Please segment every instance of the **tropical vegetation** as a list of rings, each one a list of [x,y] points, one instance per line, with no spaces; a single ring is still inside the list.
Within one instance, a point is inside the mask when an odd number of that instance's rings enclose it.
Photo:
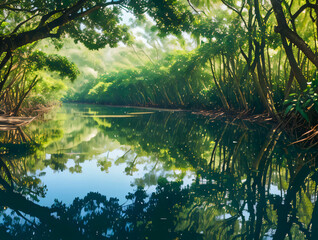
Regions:
[[[5,112],[17,115],[24,100],[32,91],[40,93],[30,98],[30,102],[38,101],[43,103],[52,99],[50,92],[61,92],[53,99],[58,99],[64,96],[65,101],[87,102],[108,104],[209,109],[221,108],[227,111],[240,111],[258,113],[266,111],[280,121],[285,115],[302,118],[309,124],[315,124],[317,117],[317,48],[316,3],[309,1],[290,1],[282,2],[275,0],[264,2],[256,0],[232,1],[213,1],[209,0],[179,1],[170,0],[137,2],[133,1],[76,1],[62,2],[50,1],[44,5],[43,1],[22,2],[6,0],[0,6],[2,20],[1,25],[1,83],[0,87],[2,108]],[[115,47],[121,42],[127,45],[123,50],[134,54],[121,55],[117,61],[129,60],[130,64],[124,69],[92,67],[95,73],[93,78],[84,73],[85,81],[72,85],[63,83],[57,79],[67,77],[73,81],[79,72],[71,61],[77,61],[72,57],[67,59],[56,56],[56,51],[47,50],[51,55],[39,52],[38,40],[53,39],[48,44],[57,46],[63,56],[63,44],[59,39],[72,38],[77,44],[82,43],[86,48],[97,50],[106,46]],[[121,22],[123,9],[134,14],[136,24],[130,24],[130,29]],[[169,50],[172,38],[169,34],[177,35],[178,51]],[[134,34],[132,29],[143,28],[142,40],[133,39]],[[44,69],[45,73],[37,73]],[[48,75],[48,70],[54,73]]]

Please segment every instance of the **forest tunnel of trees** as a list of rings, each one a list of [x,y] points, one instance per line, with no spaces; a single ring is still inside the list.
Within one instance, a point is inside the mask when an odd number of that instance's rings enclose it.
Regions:
[[[37,0],[27,1],[1,0],[0,5],[0,108],[3,113],[9,115],[29,115],[33,109],[54,104],[57,100],[106,104],[198,109],[222,109],[228,112],[267,113],[280,122],[293,122],[292,127],[300,125],[315,126],[317,122],[318,105],[317,98],[318,77],[317,73],[318,61],[317,49],[318,27],[318,2],[313,0],[273,0],[269,1],[255,0],[232,1],[224,0],[147,0],[143,1],[127,0],[94,0],[45,1]]]
[[[15,239],[260,239],[318,239],[317,165],[318,123],[318,0],[0,0],[0,238]],[[41,115],[62,103],[90,103],[86,104],[67,104]],[[38,121],[30,122],[38,116]]]

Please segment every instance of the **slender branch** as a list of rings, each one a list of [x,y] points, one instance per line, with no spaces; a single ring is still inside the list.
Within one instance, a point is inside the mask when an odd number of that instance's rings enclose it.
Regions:
[[[1,4],[0,5],[0,9],[4,6],[12,4],[15,4],[19,2],[18,0],[16,1],[8,2]]]
[[[308,44],[295,32],[290,29],[287,23],[284,13],[283,9],[279,0],[271,0],[271,1],[276,18],[277,19],[278,27],[275,28],[275,32],[280,33],[282,37],[283,38],[287,38],[291,43],[295,44],[297,48],[301,50],[312,63],[318,68],[318,56],[313,52]],[[297,74],[294,75],[297,76]]]
[[[7,15],[0,23],[0,27],[2,24],[3,23],[9,18],[10,14],[10,13],[9,11]]]
[[[207,14],[203,11],[202,10],[200,11],[196,9],[190,0],[187,0],[188,4],[193,10],[196,14],[198,14],[202,13],[207,16]]]
[[[248,62],[250,62],[248,57],[245,53],[243,49],[240,47],[240,51],[242,55],[248,64],[250,63]]]
[[[14,110],[14,116],[16,116],[17,115],[24,100],[27,96],[29,93],[37,83],[39,81],[38,76],[35,76],[35,77],[32,81],[27,91],[22,95],[20,100],[19,102]]]
[[[144,66],[144,64],[142,58],[140,57],[133,44],[131,46],[135,54],[139,59]]]
[[[236,8],[232,6],[224,0],[222,0],[223,5],[224,4],[230,9],[239,15],[239,16],[243,22],[246,28],[248,29],[248,26],[243,16],[242,17],[242,12],[244,4],[243,6],[242,4],[242,7],[240,11],[236,9]]]
[[[57,13],[64,11],[66,10],[64,9],[60,9],[62,10],[56,10],[51,12],[47,14],[42,17],[40,22],[38,26],[38,28],[44,25],[47,20],[52,16]]]
[[[32,13],[32,14],[39,11],[45,11],[45,9],[33,9],[29,10],[27,9],[17,8],[11,7],[7,5],[3,5],[5,6],[0,6],[0,9],[4,9],[17,12],[23,12]]]
[[[9,66],[7,70],[7,72],[4,77],[1,81],[1,86],[3,84],[4,86],[4,84],[7,80],[10,73],[12,69],[13,63],[13,59],[11,56],[11,61]],[[0,87],[0,92],[2,90]]]
[[[13,30],[11,34],[16,33],[22,25],[23,25],[34,18],[40,15],[38,14],[37,14],[33,15],[33,16],[29,18],[17,25],[15,29]]]
[[[264,18],[264,22],[266,23],[270,16],[273,12],[273,8],[272,8],[268,10]]]
[[[318,10],[318,5],[312,4],[307,1],[307,3],[303,5],[298,9],[296,13],[291,16],[294,21],[305,9],[310,8],[317,10]]]
[[[0,64],[0,71],[2,69],[11,57],[12,56],[10,51],[8,51]]]

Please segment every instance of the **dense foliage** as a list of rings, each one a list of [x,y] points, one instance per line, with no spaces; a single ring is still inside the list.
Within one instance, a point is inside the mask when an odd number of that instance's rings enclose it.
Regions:
[[[128,108],[108,108],[96,106],[71,106],[67,105],[52,121],[37,122],[24,133],[19,130],[0,135],[1,141],[7,143],[0,146],[1,157],[0,186],[0,205],[7,209],[0,209],[0,235],[8,239],[68,239],[76,237],[82,239],[119,239],[123,238],[146,239],[225,239],[244,237],[248,239],[259,238],[283,239],[287,236],[293,239],[315,239],[317,235],[317,166],[316,151],[303,150],[294,145],[286,146],[289,141],[285,134],[275,127],[270,126],[248,125],[237,122],[233,124],[220,121],[208,122],[203,118],[186,113],[158,112],[147,114],[138,109]],[[48,207],[34,201],[46,195],[45,180],[45,173],[50,171],[63,172],[80,173],[89,161],[94,162],[104,173],[113,170],[112,166],[119,166],[124,175],[131,175],[136,189],[126,195],[127,202],[123,203],[110,194],[91,192],[72,199],[68,204],[60,199]],[[22,135],[27,133],[34,140],[42,142],[42,148],[37,148],[33,151],[25,151],[15,156],[8,146],[11,143],[23,142]],[[120,159],[104,152],[120,152],[119,147],[128,150]],[[192,182],[187,186],[180,180],[189,178],[187,172],[191,171]],[[106,183],[99,180],[96,184],[101,185]],[[138,113],[138,117],[127,117]],[[89,185],[89,179],[83,182]]]
[[[58,91],[66,88],[65,84],[60,79],[67,78],[74,81],[78,74],[78,68],[66,58],[55,54],[47,54],[39,50],[33,51],[33,47],[25,47],[19,49],[15,54],[10,63],[10,73],[7,77],[7,83],[2,91],[0,91],[0,95],[1,109],[8,113],[11,113],[17,115],[22,107],[27,109],[34,104],[33,108],[38,104],[45,104],[53,100],[58,97]],[[56,77],[53,79],[47,74],[48,70]],[[23,101],[28,98],[27,102]]]
[[[16,68],[15,62],[27,59],[35,44],[40,40],[48,38],[54,39],[54,43],[57,47],[61,47],[60,43],[56,39],[60,39],[67,36],[73,39],[76,43],[80,42],[90,49],[95,50],[103,48],[107,45],[111,47],[116,47],[119,42],[127,43],[130,38],[128,32],[128,28],[121,23],[122,9],[130,12],[142,19],[145,13],[156,21],[157,27],[163,37],[169,33],[179,34],[190,26],[193,16],[183,1],[168,0],[160,1],[139,1],[129,0],[107,1],[103,0],[93,1],[81,0],[63,1],[16,1],[6,0],[0,4],[0,95],[1,109],[8,114],[18,114],[21,105],[31,90],[34,89],[38,82],[38,78],[33,76],[29,79],[26,77],[28,84],[24,84],[25,80],[20,80],[20,74],[17,78],[13,73]],[[42,68],[46,65],[46,69],[50,71],[60,71],[60,77],[73,75],[70,78],[74,80],[77,74],[74,74],[74,66],[65,59],[52,55],[49,60],[44,60],[42,55],[35,57],[39,65],[29,71],[32,73]],[[10,98],[12,95],[8,94],[12,85],[12,79],[19,78],[13,82],[23,82],[23,86],[28,86],[26,91],[18,89],[17,94],[22,96],[14,103]],[[57,61],[61,61],[64,66],[57,69]],[[46,91],[52,91],[49,87]],[[18,54],[22,51],[24,55]]]
[[[60,120],[33,123],[26,132],[18,126],[10,126],[12,130],[0,133],[0,237],[38,239],[225,239],[231,238],[254,239],[268,238],[279,239],[318,239],[317,171],[318,101],[318,5],[316,0],[141,0],[45,0],[1,0],[0,8],[0,115],[28,115],[34,110],[59,100],[108,104],[200,109],[222,109],[229,112],[254,113],[266,112],[285,126],[299,127],[302,133],[296,132],[297,141],[292,144],[286,134],[276,125],[249,128],[249,124],[232,121],[212,122],[208,119],[166,110],[143,112],[139,109],[96,107],[94,111],[69,108],[59,114]],[[120,205],[118,200],[98,193],[89,193],[67,205],[58,201],[49,208],[36,202],[47,194],[47,190],[40,180],[48,171],[80,173],[86,161],[94,161],[103,173],[110,171],[112,166],[120,166],[123,174],[131,176],[142,169],[142,173],[130,183],[138,188],[126,197],[130,204]],[[184,186],[181,181],[189,171],[192,179],[189,186]],[[8,125],[8,116],[1,116],[1,123]],[[143,188],[157,186],[149,195]],[[115,152],[122,155],[116,159],[110,155]],[[135,17],[129,20],[125,19],[130,14]]]
[[[128,70],[108,72],[82,86],[78,91],[68,95],[64,100],[73,101],[125,105],[196,108],[222,108],[226,110],[237,110],[256,113],[266,111],[280,120],[286,115],[290,117],[302,117],[307,123],[315,124],[317,117],[317,68],[315,58],[311,58],[311,52],[317,52],[317,36],[315,24],[315,7],[309,3],[304,4],[291,2],[277,6],[276,1],[263,3],[258,1],[221,1],[217,4],[212,1],[193,1],[194,12],[201,13],[199,18],[194,21],[188,30],[197,42],[196,48],[191,51],[167,52],[159,59],[153,60],[155,55],[150,55],[150,61],[146,66],[136,67]],[[289,18],[287,27],[278,13],[280,9]],[[276,25],[285,27],[288,31],[280,31]],[[144,45],[144,50],[153,49],[153,47]],[[151,35],[155,30],[154,26],[151,31],[145,33]],[[302,28],[304,23],[308,24],[308,28]],[[302,44],[307,44],[305,50]]]
[[[317,55],[317,5],[310,1],[289,1],[282,3],[277,0],[266,2],[256,0],[232,1],[223,0],[219,1],[202,0],[188,1],[178,1],[170,0],[141,2],[132,0],[106,1],[71,1],[65,2],[48,1],[44,9],[42,1],[23,2],[6,0],[0,7],[2,17],[1,28],[1,79],[0,90],[2,103],[8,106],[8,101],[3,101],[4,94],[11,85],[10,80],[16,59],[21,58],[17,53],[26,45],[45,38],[59,39],[63,37],[73,38],[76,43],[81,43],[89,49],[100,49],[106,46],[115,47],[120,41],[127,44],[135,51],[136,62],[142,62],[147,57],[149,64],[132,64],[135,68],[114,73],[109,70],[104,74],[99,70],[99,77],[92,81],[81,81],[78,87],[71,87],[64,100],[99,103],[150,106],[205,108],[222,108],[228,111],[233,109],[248,112],[261,112],[266,111],[281,121],[283,112],[289,116],[299,116],[310,124],[315,124],[317,117],[317,92],[316,73],[318,64]],[[122,8],[132,13],[141,21],[145,15],[155,21],[151,24],[139,24],[144,30],[141,43],[131,37],[128,27],[122,24]],[[181,34],[187,31],[197,43],[196,48],[190,52],[173,52],[163,50],[167,45],[155,36],[166,36],[171,33],[178,36],[180,44],[184,47],[187,36]],[[73,66],[64,59],[64,68],[59,70],[62,77],[71,74]],[[56,71],[52,65],[57,59],[51,56],[53,62],[45,61],[47,70]],[[31,77],[29,89],[33,89],[37,82]],[[5,109],[20,109],[19,100],[15,105]],[[54,40],[55,45],[61,49],[60,42]],[[35,70],[42,69],[40,64]],[[23,92],[21,99],[26,98]],[[17,115],[17,110],[12,111]]]
[[[103,75],[94,81],[89,82],[86,86],[72,96],[65,97],[65,100],[73,100],[97,103],[124,105],[154,106],[167,107],[201,107],[203,103],[209,104],[208,100],[203,97],[202,90],[208,89],[203,86],[209,86],[210,82],[210,75],[201,68],[197,69],[193,69],[194,65],[191,58],[192,54],[180,54],[176,55],[170,55],[157,63],[123,71],[115,72]]]

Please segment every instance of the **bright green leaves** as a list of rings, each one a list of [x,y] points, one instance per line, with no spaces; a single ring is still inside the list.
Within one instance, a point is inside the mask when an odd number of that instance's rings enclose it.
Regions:
[[[44,52],[39,51],[34,51],[27,60],[34,65],[35,70],[39,70],[46,69],[53,72],[58,72],[59,74],[62,78],[67,77],[71,80],[74,81],[78,75],[79,71],[74,63],[72,63],[65,57],[54,54],[50,54],[50,55],[44,53]]]
[[[128,5],[134,14],[139,17],[146,12],[149,16],[153,18],[159,31],[162,37],[170,33],[178,35],[183,31],[188,31],[194,19],[194,17],[191,12],[188,5],[184,2],[179,0],[158,0],[154,1],[150,0],[143,0],[141,1],[133,0],[128,1]]]
[[[182,31],[188,31],[194,18],[187,4],[180,0],[155,0],[157,1],[147,0],[140,1],[134,0],[114,1],[98,0],[92,1],[84,0],[82,1],[78,0],[56,1],[51,0],[47,1],[33,0],[35,1],[22,1],[9,3],[7,7],[10,7],[10,17],[8,14],[8,22],[13,23],[11,27],[5,28],[5,24],[1,24],[0,29],[3,28],[2,33],[9,34],[18,24],[22,23],[19,32],[34,30],[39,29],[39,27],[53,22],[51,31],[44,38],[53,36],[50,34],[56,34],[55,30],[59,29],[59,34],[62,33],[69,35],[77,42],[81,42],[87,47],[94,50],[102,48],[108,45],[115,48],[119,42],[127,42],[129,39],[128,29],[120,24],[122,9],[128,10],[140,18],[146,13],[155,21],[161,35],[175,34],[180,35]],[[4,15],[2,7],[4,5],[0,5],[0,14]],[[38,14],[36,18],[34,14]]]
[[[292,98],[284,102],[285,105],[288,105],[286,109],[285,110],[285,115],[290,114],[288,113],[294,112],[298,113],[308,122],[310,122],[308,115],[306,111],[307,110],[304,104],[302,96],[300,96],[296,99],[297,98]],[[293,97],[297,95],[295,95],[290,95],[290,97]]]
[[[87,90],[87,94],[80,93],[80,101],[85,101],[121,105],[137,105],[158,106],[167,107],[186,106],[190,107],[196,105],[200,105],[204,101],[208,101],[206,98],[201,96],[200,92],[202,88],[209,85],[211,77],[205,71],[201,64],[198,60],[198,56],[191,52],[186,55],[183,51],[182,54],[169,54],[162,60],[140,67],[127,70],[123,70],[103,75],[96,80],[95,86],[89,82],[81,87],[85,89],[89,86],[92,88]],[[76,95],[69,100],[76,100],[78,93]]]
[[[212,55],[221,54],[219,53],[228,54],[233,54],[241,48],[247,41],[247,36],[243,28],[241,27],[237,18],[232,18],[230,17],[226,19],[221,16],[216,18],[210,19],[206,18],[202,19],[194,24],[193,27],[192,34],[201,38],[201,43],[206,43],[207,45],[202,50],[202,54],[208,53],[212,53]]]
[[[307,87],[303,92],[299,94],[293,93],[289,95],[289,98],[284,101],[284,105],[286,106],[285,113],[285,115],[292,113],[300,114],[308,123],[316,123],[317,121],[318,105],[318,75],[316,70],[312,76],[312,81],[307,83]]]
[[[313,118],[313,113],[314,115],[318,113],[318,99],[317,88],[314,88],[310,85],[308,85],[307,89],[299,95],[295,93],[290,94],[288,100],[287,98],[284,102],[285,107],[286,105],[285,114],[286,115],[293,113],[300,114],[308,123],[312,123],[317,121],[317,120]]]
[[[10,24],[7,22],[2,22],[1,21],[0,28],[1,33],[3,29],[8,25]]]
[[[110,82],[99,82],[98,84],[93,87],[93,89],[91,89],[88,93],[88,94],[96,97],[97,96],[101,94],[105,94],[107,91],[107,89],[113,84]]]
[[[74,40],[76,42],[82,42],[87,48],[95,50],[103,48],[107,45],[111,47],[116,47],[119,41],[127,42],[129,39],[128,28],[119,24],[119,20],[120,10],[115,7],[111,9],[109,8],[98,10],[68,25],[65,30]]]
[[[156,1],[148,1],[147,12],[149,16],[153,17],[160,32],[162,36],[164,36],[170,33],[177,34],[175,35],[181,34],[182,31],[188,31],[194,18],[187,5],[183,4],[177,0],[158,0]]]

